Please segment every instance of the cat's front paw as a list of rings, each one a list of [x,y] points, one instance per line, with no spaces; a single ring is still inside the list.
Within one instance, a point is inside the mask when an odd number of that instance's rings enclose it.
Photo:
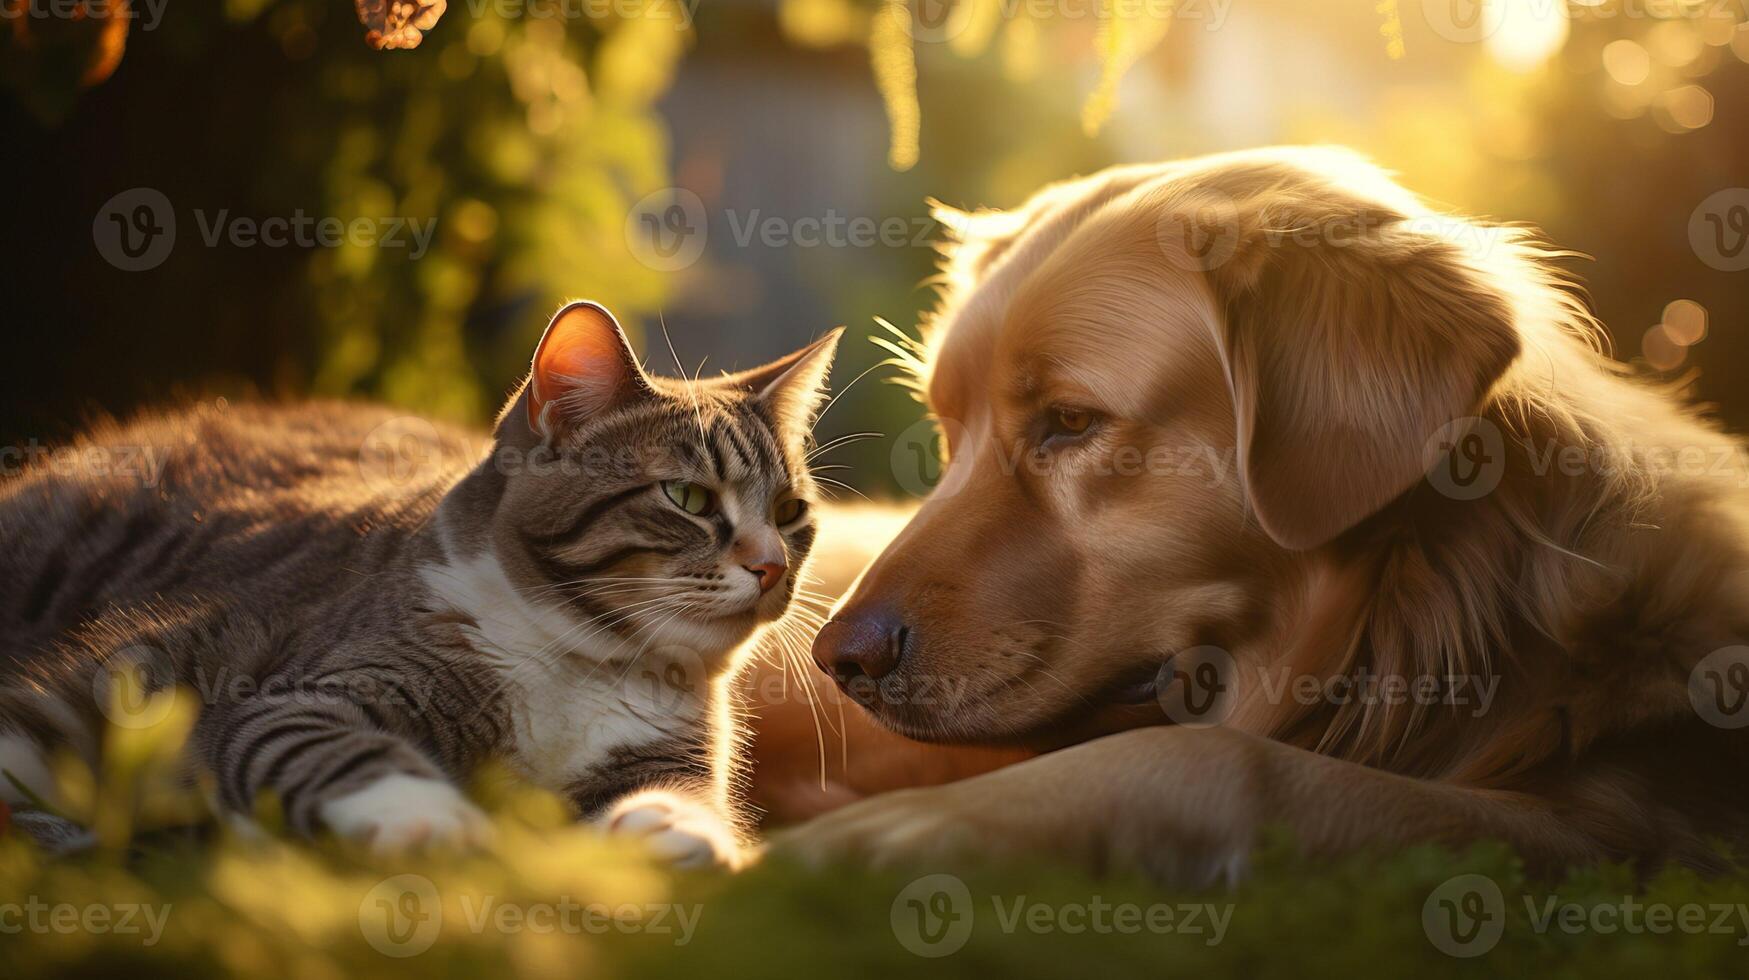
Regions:
[[[490,819],[450,784],[436,779],[397,774],[386,776],[360,790],[324,803],[319,814],[326,825],[342,838],[365,846],[378,856],[395,855],[422,848],[464,849],[488,845],[493,835]]]
[[[658,858],[678,868],[691,869],[716,868],[736,871],[746,863],[747,856],[729,825],[713,809],[679,794],[663,791],[648,791],[627,797],[615,804],[600,821],[607,833],[641,839]]]

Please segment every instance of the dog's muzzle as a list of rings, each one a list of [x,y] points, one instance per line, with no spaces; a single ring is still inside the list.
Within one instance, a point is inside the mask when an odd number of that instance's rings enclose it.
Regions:
[[[814,640],[811,653],[817,665],[835,680],[841,688],[854,695],[856,686],[866,686],[868,681],[878,681],[900,666],[912,634],[899,615],[891,609],[880,607],[851,612],[847,611],[823,626]]]

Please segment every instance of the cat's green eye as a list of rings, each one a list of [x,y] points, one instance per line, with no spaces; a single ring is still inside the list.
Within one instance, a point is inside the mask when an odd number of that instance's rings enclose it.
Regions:
[[[695,483],[682,480],[662,481],[661,487],[664,493],[673,504],[691,515],[702,516],[712,512],[715,508],[714,495],[707,489]]]
[[[772,513],[774,524],[781,526],[792,523],[801,517],[805,508],[804,502],[800,498],[791,497],[781,499],[774,503]]]

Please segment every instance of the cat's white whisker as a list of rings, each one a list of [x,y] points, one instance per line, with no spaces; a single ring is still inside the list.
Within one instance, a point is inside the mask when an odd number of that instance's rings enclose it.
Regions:
[[[809,461],[820,455],[839,447],[869,438],[883,437],[885,433],[874,431],[862,431],[839,436],[824,443],[816,445],[804,456],[804,460]]]

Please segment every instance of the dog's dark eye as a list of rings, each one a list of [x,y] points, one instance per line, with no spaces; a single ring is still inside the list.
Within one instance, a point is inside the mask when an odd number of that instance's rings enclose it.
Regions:
[[[1069,407],[1055,407],[1048,410],[1045,418],[1044,441],[1076,439],[1086,434],[1097,420],[1096,414],[1088,410]]]

